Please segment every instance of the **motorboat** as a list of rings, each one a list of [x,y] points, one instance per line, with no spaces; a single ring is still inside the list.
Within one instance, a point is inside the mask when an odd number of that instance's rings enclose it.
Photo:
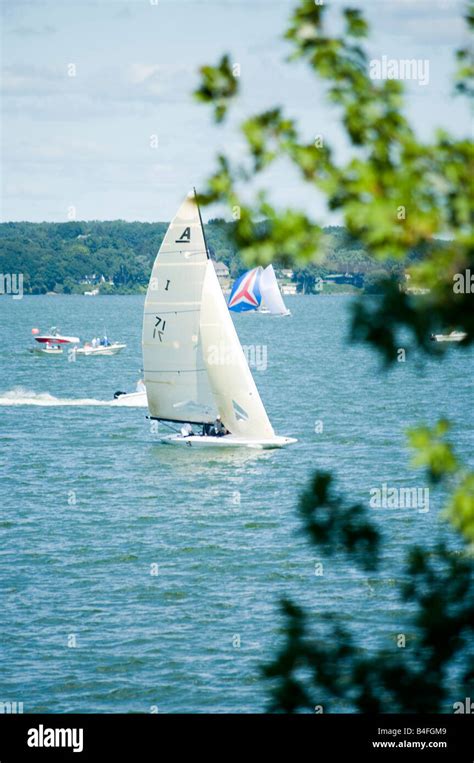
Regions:
[[[144,382],[140,379],[137,383],[135,392],[129,393],[119,390],[114,393],[114,404],[119,406],[130,407],[147,407],[147,397],[146,388]]]
[[[454,330],[447,334],[431,334],[431,341],[442,342],[460,342],[466,338],[467,334],[466,332],[458,331]]]
[[[37,344],[27,349],[29,352],[40,355],[50,355],[54,356],[63,354],[63,348],[68,345],[78,343],[81,341],[78,337],[62,335],[56,327],[52,327],[49,333],[44,334],[40,334],[39,329],[35,328],[32,329],[32,334]]]
[[[91,342],[87,342],[81,347],[74,348],[73,352],[75,356],[109,356],[116,355],[128,346],[124,343],[110,342],[106,335],[102,339],[94,338]]]

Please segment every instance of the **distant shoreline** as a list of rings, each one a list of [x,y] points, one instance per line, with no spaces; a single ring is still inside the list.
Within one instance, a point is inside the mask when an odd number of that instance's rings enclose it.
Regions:
[[[357,294],[364,294],[368,296],[375,296],[372,294],[368,294],[362,289],[355,291],[331,291],[305,294],[301,293],[285,295],[285,299],[291,299],[295,297],[311,297],[315,298],[324,297],[341,297],[354,296]],[[52,292],[40,294],[23,294],[20,298],[20,300],[27,297],[67,297],[86,298],[87,295],[79,293],[69,293]],[[97,298],[118,297],[125,297],[146,296],[146,290],[133,292],[110,294],[112,293],[94,295],[93,299]],[[0,298],[3,297],[12,299],[12,295],[6,294],[0,294]]]

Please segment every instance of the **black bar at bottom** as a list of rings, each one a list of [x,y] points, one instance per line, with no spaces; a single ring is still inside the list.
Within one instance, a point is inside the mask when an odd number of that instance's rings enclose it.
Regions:
[[[473,719],[471,715],[298,715],[205,715],[125,714],[105,715],[83,714],[45,715],[20,714],[16,715],[0,715],[0,763],[14,763],[26,761],[93,761],[127,760],[144,762],[174,759],[186,753],[191,759],[215,752],[220,760],[241,754],[245,760],[259,752],[267,757],[274,752],[281,757],[285,749],[294,760],[331,761],[333,755],[346,760],[398,760],[409,756],[420,761],[446,761],[460,763],[471,763],[474,759]]]

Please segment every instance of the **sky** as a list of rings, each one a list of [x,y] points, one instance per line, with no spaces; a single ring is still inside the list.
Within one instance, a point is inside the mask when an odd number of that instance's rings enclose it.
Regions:
[[[222,151],[236,161],[244,156],[244,144],[237,127],[244,117],[277,105],[284,105],[286,113],[296,119],[307,140],[321,134],[342,161],[349,155],[336,110],[327,102],[323,83],[313,78],[304,64],[285,64],[290,48],[282,36],[295,3],[291,0],[2,0],[1,146],[2,150],[1,221],[65,221],[69,219],[168,221],[193,185],[201,189],[216,166],[216,155]],[[469,135],[471,123],[464,99],[451,97],[455,50],[465,42],[462,0],[335,0],[327,2],[331,26],[337,31],[340,9],[345,5],[362,8],[371,25],[370,56],[429,60],[429,83],[423,86],[414,81],[406,82],[406,111],[421,137],[428,140],[438,126],[461,136]],[[203,64],[215,64],[225,51],[240,68],[241,94],[225,127],[214,126],[210,108],[195,102],[191,94],[199,82],[198,69]],[[300,181],[296,173],[282,161],[261,179],[277,207],[300,206],[322,225],[338,223],[338,216],[328,212],[323,198]],[[228,210],[207,208],[204,219],[219,214],[230,218]]]

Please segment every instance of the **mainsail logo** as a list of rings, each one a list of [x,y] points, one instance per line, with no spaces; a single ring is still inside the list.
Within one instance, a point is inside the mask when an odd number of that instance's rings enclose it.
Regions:
[[[235,416],[238,421],[246,421],[250,418],[248,414],[242,406],[240,406],[237,402],[233,400],[232,403]]]
[[[69,728],[45,728],[42,724],[37,728],[29,728],[27,743],[29,747],[51,747],[72,748],[74,752],[83,752],[83,729]]]
[[[178,239],[176,239],[175,243],[190,243],[191,237],[191,231],[190,227],[187,227]]]

